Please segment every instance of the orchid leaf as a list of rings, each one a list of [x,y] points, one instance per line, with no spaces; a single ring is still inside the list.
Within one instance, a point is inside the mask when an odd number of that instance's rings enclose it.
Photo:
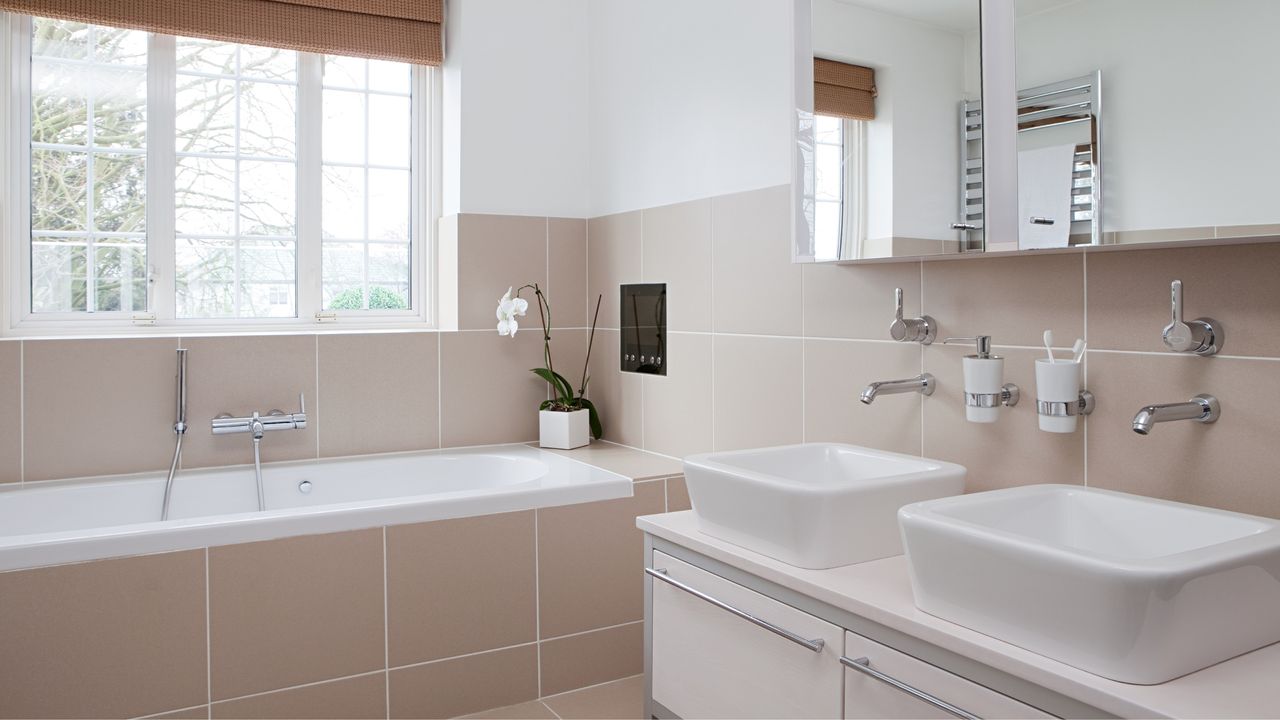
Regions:
[[[596,407],[589,399],[583,397],[578,399],[579,405],[585,408],[589,411],[589,420],[592,437],[597,440],[601,438],[603,433],[602,426]]]

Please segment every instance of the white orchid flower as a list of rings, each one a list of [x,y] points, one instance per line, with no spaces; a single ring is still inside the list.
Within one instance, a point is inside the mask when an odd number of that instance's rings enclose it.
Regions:
[[[500,336],[510,336],[514,338],[518,329],[518,321],[514,318],[527,314],[528,302],[522,298],[517,297],[511,298],[512,289],[511,286],[500,300],[496,311],[497,322],[497,330]]]

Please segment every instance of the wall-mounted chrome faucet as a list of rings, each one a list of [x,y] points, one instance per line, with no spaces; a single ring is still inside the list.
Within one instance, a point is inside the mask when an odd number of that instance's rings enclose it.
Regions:
[[[932,395],[936,387],[936,381],[933,375],[927,372],[913,378],[898,380],[873,382],[864,389],[860,396],[860,402],[870,405],[879,395],[895,394],[917,392],[925,396]]]
[[[1201,423],[1208,424],[1216,422],[1220,416],[1221,410],[1219,400],[1212,395],[1200,394],[1186,402],[1145,406],[1135,416],[1133,422],[1133,431],[1141,435],[1148,435],[1157,423],[1184,420],[1193,420]]]
[[[1171,286],[1172,321],[1163,329],[1162,338],[1165,345],[1175,352],[1188,352],[1203,356],[1209,356],[1217,353],[1223,345],[1225,334],[1221,323],[1205,316],[1191,321],[1183,321],[1183,300],[1182,296],[1183,284],[1181,280],[1173,280]]]
[[[923,345],[930,345],[936,337],[938,325],[934,319],[926,314],[916,318],[904,319],[903,314],[903,288],[895,288],[895,316],[890,326],[890,335],[893,340],[901,342],[917,342]]]
[[[265,498],[262,477],[260,450],[261,440],[267,431],[306,429],[305,397],[300,392],[299,399],[299,411],[294,413],[285,413],[280,410],[273,410],[264,416],[255,411],[248,417],[234,417],[229,414],[221,414],[212,420],[211,430],[214,435],[245,433],[251,434],[253,443],[255,475],[257,487],[259,511],[265,510]]]

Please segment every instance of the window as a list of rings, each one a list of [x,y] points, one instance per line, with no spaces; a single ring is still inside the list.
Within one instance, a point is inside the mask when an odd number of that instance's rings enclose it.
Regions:
[[[819,260],[853,259],[863,257],[863,247],[866,243],[867,223],[865,191],[867,168],[865,145],[866,121],[814,114],[814,169],[813,224],[815,258]]]
[[[195,326],[283,325],[324,321],[379,323],[421,322],[427,319],[430,195],[425,189],[430,68],[172,36],[59,20],[10,16],[9,60],[18,70],[8,143],[10,172],[6,202],[14,238],[11,304],[14,325],[42,328],[144,324]]]

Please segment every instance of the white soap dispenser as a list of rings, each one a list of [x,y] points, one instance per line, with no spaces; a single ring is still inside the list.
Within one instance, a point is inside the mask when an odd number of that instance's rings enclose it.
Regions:
[[[1004,358],[991,354],[991,336],[982,335],[973,337],[947,338],[943,343],[963,342],[976,342],[976,354],[963,357],[964,390],[967,421],[979,423],[994,423],[998,419],[1000,406],[1011,407],[1016,405],[1020,396],[1019,388],[1011,383],[1003,383]]]

